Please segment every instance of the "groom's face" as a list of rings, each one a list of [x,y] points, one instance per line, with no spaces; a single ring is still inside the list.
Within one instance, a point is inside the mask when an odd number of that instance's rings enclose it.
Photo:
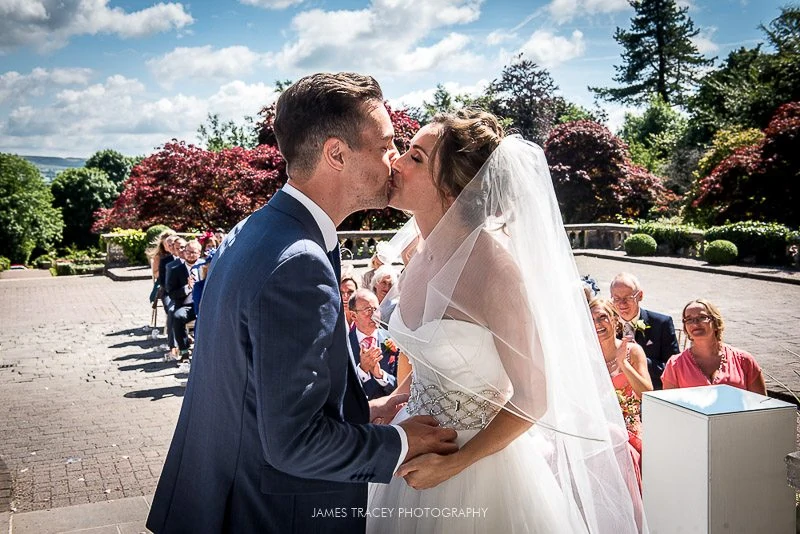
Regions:
[[[389,183],[392,163],[397,156],[397,151],[394,141],[394,129],[388,113],[383,103],[377,101],[368,105],[367,109],[367,119],[361,133],[361,146],[354,150],[350,162],[350,168],[347,173],[350,181],[349,188],[355,209],[383,208],[387,206]]]

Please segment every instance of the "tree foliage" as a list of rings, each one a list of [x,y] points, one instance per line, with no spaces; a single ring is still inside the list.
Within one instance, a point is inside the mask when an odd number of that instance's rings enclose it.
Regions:
[[[615,67],[617,73],[613,79],[623,87],[609,88],[589,88],[601,97],[608,100],[634,104],[644,103],[655,93],[667,104],[683,105],[690,87],[701,69],[714,63],[701,55],[691,40],[699,31],[687,15],[688,7],[679,8],[674,0],[628,0],[635,11],[629,31],[617,28],[613,38],[623,47],[622,58],[623,64]]]
[[[624,123],[619,134],[622,139],[628,143],[632,159],[635,163],[646,168],[651,172],[658,173],[663,165],[667,163],[679,142],[683,137],[687,124],[687,119],[666,102],[658,95],[653,95],[647,109],[640,115],[630,113],[626,114]]]
[[[105,173],[108,179],[121,191],[123,182],[128,177],[133,166],[138,162],[139,158],[135,157],[128,157],[113,149],[104,149],[93,154],[85,163],[84,167],[97,169]]]
[[[749,220],[781,223],[797,227],[800,223],[800,154],[797,149],[800,144],[800,102],[793,102],[781,106],[766,129],[762,140],[736,149],[719,163],[708,176],[700,177],[690,197],[687,215],[701,224],[717,224]]]
[[[266,202],[286,181],[284,161],[276,148],[264,144],[251,150],[235,147],[214,152],[173,140],[163,146],[161,150],[146,158],[134,168],[124,190],[111,209],[99,209],[93,231],[107,230],[114,227],[127,228],[142,228],[164,223],[179,231],[220,227],[228,229]]]
[[[484,101],[489,111],[503,119],[507,119],[513,127],[527,140],[543,145],[553,127],[557,124],[560,113],[565,107],[562,99],[555,94],[558,89],[549,72],[532,61],[521,56],[504,68],[499,79],[492,81],[486,91]]]
[[[91,228],[94,221],[93,216],[94,212],[101,208],[109,208],[118,196],[116,184],[110,180],[102,170],[94,167],[68,169],[58,174],[51,186],[54,206],[61,209],[64,223],[62,245],[73,245],[79,248],[85,248],[97,245],[97,237],[92,235]]]
[[[198,140],[208,150],[216,152],[229,148],[238,147],[251,148],[257,145],[257,133],[253,118],[249,116],[244,117],[245,125],[237,125],[233,120],[222,122],[218,114],[208,113],[206,123],[199,125],[197,132]]]
[[[765,129],[780,104],[800,100],[800,9],[797,5],[782,8],[781,14],[767,26],[760,26],[775,52],[765,52],[760,44],[752,49],[740,48],[729,53],[724,63],[701,79],[697,92],[691,100],[692,126],[696,139],[702,142],[709,141],[717,130],[737,127]]]
[[[619,216],[641,219],[653,210],[657,213],[664,212],[669,205],[675,201],[675,196],[663,186],[659,178],[631,161],[625,143],[600,124],[590,121],[577,121],[556,126],[545,144],[545,150],[562,215],[566,223],[583,223],[615,220]]]
[[[60,210],[52,206],[53,198],[48,186],[34,165],[15,155],[0,153],[0,256],[6,256],[14,263],[26,263],[36,248],[49,252],[62,237],[63,221]]]

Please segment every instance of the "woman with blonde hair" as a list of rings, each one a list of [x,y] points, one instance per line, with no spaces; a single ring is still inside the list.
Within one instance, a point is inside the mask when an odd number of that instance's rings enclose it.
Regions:
[[[761,394],[766,395],[765,381],[759,365],[751,354],[723,342],[724,322],[721,312],[715,305],[705,299],[698,299],[688,302],[682,312],[684,330],[691,343],[689,348],[669,359],[662,375],[662,381],[665,389],[724,384]]]

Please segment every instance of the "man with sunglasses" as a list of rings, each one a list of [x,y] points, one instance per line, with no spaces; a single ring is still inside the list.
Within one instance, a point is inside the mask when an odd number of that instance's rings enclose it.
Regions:
[[[368,399],[371,400],[389,395],[396,387],[397,359],[399,352],[391,342],[387,343],[389,336],[387,331],[379,327],[381,316],[378,299],[372,291],[365,289],[357,289],[349,301],[348,306],[354,317],[354,323],[349,335],[352,350],[357,366],[357,373]]]
[[[649,373],[655,390],[662,389],[661,375],[667,362],[671,356],[680,352],[673,321],[670,316],[645,309],[639,306],[644,294],[637,278],[629,273],[620,273],[612,280],[610,290],[612,302],[623,321],[623,336],[632,337],[636,343],[643,347],[647,358]]]

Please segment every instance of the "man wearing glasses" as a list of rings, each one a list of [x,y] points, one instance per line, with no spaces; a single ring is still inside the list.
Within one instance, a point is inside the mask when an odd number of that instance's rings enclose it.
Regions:
[[[357,372],[363,388],[369,400],[389,395],[396,387],[397,359],[399,355],[397,348],[389,339],[388,331],[379,327],[381,316],[378,299],[372,291],[363,288],[355,291],[349,301],[348,306],[354,317],[354,323],[349,335],[353,355],[356,360]]]
[[[623,336],[632,337],[636,343],[643,347],[647,358],[649,372],[653,385],[656,390],[662,389],[661,375],[667,362],[671,356],[680,352],[673,321],[670,316],[641,308],[640,303],[643,297],[643,293],[638,280],[635,276],[629,273],[620,273],[612,280],[610,290],[613,303],[623,321]]]

